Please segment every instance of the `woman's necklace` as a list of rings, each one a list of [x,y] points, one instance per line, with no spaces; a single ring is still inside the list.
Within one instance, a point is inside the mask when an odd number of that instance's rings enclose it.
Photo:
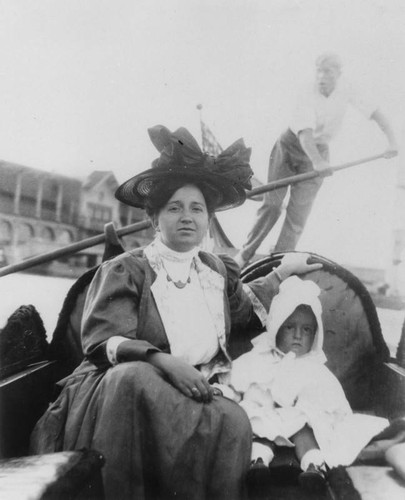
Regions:
[[[175,281],[171,278],[167,272],[166,271],[167,277],[167,281],[172,282],[175,287],[179,289],[183,289],[185,286],[191,282],[191,279],[189,275],[188,279],[185,281],[187,282],[182,282],[181,280]]]
[[[166,273],[167,279],[168,282],[172,282],[175,287],[179,289],[183,289],[185,286],[191,282],[191,267],[190,265],[189,275],[186,281],[184,282],[180,280],[176,281],[175,281],[171,278],[165,266],[162,261],[162,265]]]

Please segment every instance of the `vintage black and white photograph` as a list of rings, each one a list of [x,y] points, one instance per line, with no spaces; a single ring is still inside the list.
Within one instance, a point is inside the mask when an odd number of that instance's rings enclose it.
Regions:
[[[0,497],[5,500],[404,500],[405,486],[405,3],[395,0],[0,0]]]

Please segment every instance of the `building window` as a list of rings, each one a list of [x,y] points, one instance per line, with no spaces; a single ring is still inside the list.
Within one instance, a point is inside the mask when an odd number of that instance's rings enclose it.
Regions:
[[[51,228],[47,227],[44,227],[41,232],[41,238],[44,240],[49,241],[53,241],[55,240],[55,236],[54,232]]]
[[[104,223],[112,221],[112,211],[111,207],[105,207],[107,206],[92,203],[88,203],[87,207],[90,220],[90,222],[95,223],[100,222]]]
[[[25,243],[34,237],[34,231],[31,225],[25,223],[21,223],[18,225],[17,234],[17,242],[20,243]]]
[[[0,220],[0,243],[4,244],[6,243],[10,243],[12,239],[12,226],[10,222],[4,220]]]
[[[67,230],[62,230],[58,237],[58,242],[64,245],[67,245],[73,242],[73,237],[71,232]]]
[[[36,212],[36,202],[35,198],[22,195],[20,199],[19,211],[21,215],[29,217],[34,217]]]
[[[0,200],[1,210],[3,213],[7,213],[11,214],[14,213],[14,194],[9,192],[1,191],[1,185],[0,188]]]

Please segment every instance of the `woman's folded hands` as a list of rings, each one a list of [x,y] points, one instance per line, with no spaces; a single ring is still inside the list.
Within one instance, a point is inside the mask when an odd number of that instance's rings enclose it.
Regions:
[[[205,402],[210,402],[216,393],[215,388],[211,386],[202,374],[195,368],[189,364],[177,358],[170,354],[159,352],[151,352],[147,357],[148,362],[157,368],[161,370],[166,377],[171,383],[175,387],[186,396],[195,400]]]

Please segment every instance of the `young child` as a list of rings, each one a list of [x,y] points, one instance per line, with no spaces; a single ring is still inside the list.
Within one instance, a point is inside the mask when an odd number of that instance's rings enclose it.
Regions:
[[[279,294],[273,299],[267,319],[267,331],[253,341],[253,350],[239,357],[234,363],[231,372],[224,380],[226,387],[221,386],[224,395],[238,401],[248,414],[255,437],[252,448],[252,470],[261,468],[261,472],[268,473],[268,466],[273,457],[273,445],[294,447],[302,470],[298,481],[304,488],[317,489],[324,486],[327,467],[351,464],[370,439],[389,424],[384,418],[353,414],[339,381],[324,364],[326,359],[322,349],[323,341],[322,306],[319,299],[320,289],[314,282],[302,280],[293,275],[281,284]]]

